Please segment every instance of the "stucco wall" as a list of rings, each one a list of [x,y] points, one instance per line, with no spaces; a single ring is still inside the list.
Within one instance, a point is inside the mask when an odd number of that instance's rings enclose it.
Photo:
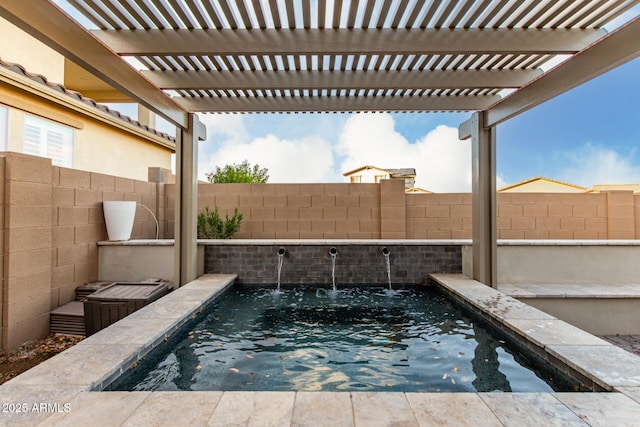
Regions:
[[[154,143],[154,138],[150,136],[146,138],[126,130],[103,122],[20,90],[4,85],[0,85],[0,103],[9,107],[8,116],[8,128],[7,151],[23,152],[24,130],[24,114],[32,114],[68,126],[74,130],[74,169],[103,173],[146,181],[149,167],[171,168],[171,149]]]
[[[142,138],[138,138],[120,130],[96,121],[86,121],[84,129],[76,133],[75,162],[74,169],[78,169],[107,174],[139,180],[146,180],[148,175],[148,168],[152,167],[171,168],[171,158],[172,150],[160,146]]]
[[[64,83],[64,57],[26,33],[4,19],[0,17],[0,57],[6,62],[10,62],[17,63],[22,65],[31,72],[47,76],[49,80],[59,83]]]

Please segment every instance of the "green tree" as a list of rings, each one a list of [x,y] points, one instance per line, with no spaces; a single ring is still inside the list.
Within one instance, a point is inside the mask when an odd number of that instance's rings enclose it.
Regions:
[[[226,165],[222,168],[217,165],[215,172],[209,172],[205,174],[209,182],[214,183],[266,183],[269,177],[267,168],[262,168],[257,164],[252,166],[246,159],[242,163],[238,164]]]

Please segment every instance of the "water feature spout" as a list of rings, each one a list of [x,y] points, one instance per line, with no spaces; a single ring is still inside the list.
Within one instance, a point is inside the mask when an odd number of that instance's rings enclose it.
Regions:
[[[391,278],[390,259],[390,253],[387,247],[383,247],[382,252],[383,256],[385,257],[387,274],[388,279],[389,289],[391,292],[392,288]]]
[[[281,280],[281,271],[283,263],[284,256],[286,255],[286,249],[282,247],[278,249],[277,254],[278,258],[277,271],[277,292],[280,292]]]
[[[332,261],[332,288],[335,292],[336,289],[335,276],[335,269],[337,254],[337,250],[335,247],[331,247],[329,251]]]

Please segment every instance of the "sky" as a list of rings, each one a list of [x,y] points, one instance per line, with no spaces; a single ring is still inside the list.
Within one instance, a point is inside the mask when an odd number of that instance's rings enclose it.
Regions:
[[[200,114],[200,119],[207,127],[207,139],[198,146],[198,175],[201,180],[216,167],[245,160],[269,169],[270,182],[344,182],[343,173],[364,165],[371,165],[383,168],[416,168],[416,186],[434,192],[469,192],[471,188],[471,140],[460,141],[457,136],[459,125],[471,117],[471,113],[356,113],[350,114]],[[640,57],[497,126],[497,188],[540,176],[587,187],[597,184],[640,183]],[[609,26],[613,29],[640,13],[640,6],[636,6]],[[112,105],[118,110],[135,118],[137,112],[122,105]],[[174,131],[160,120],[158,128],[169,133]],[[65,10],[69,10],[66,0],[56,0]]]
[[[466,192],[471,190],[471,140],[460,141],[457,136],[459,124],[471,117],[471,113],[369,113],[365,114],[226,114],[220,115],[204,114],[199,117],[207,125],[208,139],[199,146],[199,176],[203,179],[206,172],[229,163],[239,163],[245,160],[269,169],[270,182],[343,182],[342,173],[364,165],[392,168],[414,167],[417,171],[416,186],[435,192]],[[497,163],[498,187],[541,176],[586,187],[606,183],[640,183],[640,57],[510,120],[497,127]]]

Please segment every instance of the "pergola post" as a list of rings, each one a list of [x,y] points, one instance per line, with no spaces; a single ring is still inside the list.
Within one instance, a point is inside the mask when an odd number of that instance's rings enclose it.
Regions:
[[[174,249],[174,282],[177,286],[181,286],[197,278],[197,225],[196,218],[198,193],[197,174],[197,161],[198,141],[206,139],[206,129],[195,114],[188,114],[188,128],[180,129],[176,139],[176,172],[175,217],[174,234],[175,238]]]
[[[496,201],[496,142],[495,127],[485,128],[484,124],[485,112],[480,111],[473,114],[470,121],[472,145],[472,201],[473,279],[492,287],[497,287],[497,245],[496,240],[497,236],[496,229],[497,214]]]

